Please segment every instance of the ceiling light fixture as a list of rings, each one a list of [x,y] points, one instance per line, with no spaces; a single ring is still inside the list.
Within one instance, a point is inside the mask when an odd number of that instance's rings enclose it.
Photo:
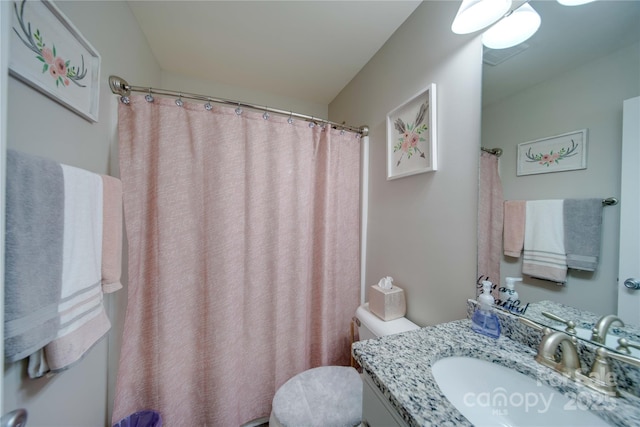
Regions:
[[[511,10],[512,0],[463,0],[451,26],[452,31],[457,34],[467,34],[480,30],[493,24],[493,26],[483,34],[482,41],[485,46],[492,49],[503,49],[515,46],[530,38],[539,29],[541,22],[541,17],[529,4],[529,0],[524,0],[516,9]],[[556,0],[561,4],[567,6],[575,6],[592,2],[597,0]]]
[[[568,6],[578,6],[584,4],[590,3],[596,0],[557,0],[561,5]]]
[[[474,32],[486,27],[494,23],[504,16],[511,8],[512,0],[463,0],[461,5],[451,26],[452,31],[457,34],[466,34]]]
[[[482,36],[482,43],[487,47],[493,49],[505,49],[519,44],[530,38],[539,29],[541,22],[540,16],[527,2],[506,16],[488,30]]]

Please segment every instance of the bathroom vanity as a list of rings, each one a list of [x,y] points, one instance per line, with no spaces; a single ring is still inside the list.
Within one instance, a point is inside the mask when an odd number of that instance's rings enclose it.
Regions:
[[[408,424],[400,417],[399,412],[394,409],[389,400],[376,385],[368,374],[363,374],[363,414],[367,414],[363,418],[363,427],[383,426],[396,427],[404,427]]]
[[[567,425],[558,421],[557,415],[569,416],[580,425],[592,425],[578,422],[580,417],[605,425],[623,426],[640,425],[640,398],[623,388],[630,387],[638,393],[637,383],[622,380],[620,397],[612,397],[593,390],[535,361],[537,347],[542,337],[542,333],[523,324],[514,316],[501,317],[503,333],[497,340],[472,332],[470,321],[465,319],[395,335],[354,343],[353,355],[363,369],[364,388],[363,397],[363,425],[372,427],[383,426],[470,426],[481,422],[468,420],[460,410],[461,404],[454,405],[443,393],[447,380],[440,376],[437,381],[432,368],[440,360],[460,356],[500,365],[516,375],[522,374],[537,387],[525,392],[509,380],[502,386],[487,386],[485,390],[477,389],[464,393],[464,404],[488,411],[489,418],[499,425],[500,417],[509,417],[522,410],[526,401],[528,415],[547,425]],[[590,351],[589,344],[580,342],[577,347],[584,369],[588,369]],[[546,402],[559,404],[556,415]],[[460,374],[473,378],[475,374],[460,370]]]

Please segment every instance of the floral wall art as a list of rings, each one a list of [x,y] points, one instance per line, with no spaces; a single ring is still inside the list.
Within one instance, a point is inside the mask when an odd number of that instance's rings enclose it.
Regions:
[[[582,169],[586,169],[586,155],[587,129],[581,130],[518,144],[517,155],[517,176],[564,171]]]
[[[46,95],[93,123],[98,121],[98,112],[100,57],[98,53],[53,3],[48,1],[27,1],[12,1],[12,8],[9,68],[11,74]]]
[[[392,111],[387,116],[387,179],[389,180],[426,172],[437,170],[436,118],[435,89],[435,84],[431,84],[427,88]]]

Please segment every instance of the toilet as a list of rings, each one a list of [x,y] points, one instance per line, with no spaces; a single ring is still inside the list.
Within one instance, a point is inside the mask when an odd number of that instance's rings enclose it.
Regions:
[[[278,389],[273,399],[272,410],[269,420],[269,427],[347,427],[360,425],[362,413],[362,380],[355,368],[340,366],[324,366],[303,371],[291,378]],[[359,339],[364,340],[419,329],[419,327],[404,317],[389,321],[383,321],[369,310],[369,304],[366,303],[357,308],[354,320],[358,328]]]

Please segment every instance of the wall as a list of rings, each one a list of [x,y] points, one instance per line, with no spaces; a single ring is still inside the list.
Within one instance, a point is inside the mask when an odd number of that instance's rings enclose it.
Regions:
[[[168,89],[205,95],[209,95],[216,98],[235,100],[245,102],[250,104],[284,110],[321,118],[327,118],[328,114],[328,106],[326,105],[296,99],[269,93],[217,83],[189,77],[169,72],[163,70],[161,74],[161,87]]]
[[[480,131],[481,85],[481,45],[478,37],[454,35],[449,29],[460,2],[430,2],[423,2],[362,70],[329,105],[329,120],[357,125],[365,124],[370,127],[369,196],[365,280],[367,289],[385,275],[393,276],[397,285],[405,289],[407,300],[407,317],[421,326],[435,324],[465,317],[466,299],[475,296],[477,227],[477,185]],[[432,82],[437,86],[437,120],[439,171],[386,181],[386,114],[423,89]]]
[[[116,121],[112,104],[115,99],[108,88],[107,79],[110,74],[117,74],[132,82],[147,82],[154,85],[160,82],[160,70],[126,3],[122,2],[56,2],[56,4],[98,51],[102,55],[99,116],[99,123],[90,123],[14,78],[8,80],[8,118],[7,141],[8,147],[50,158],[60,162],[100,173],[117,174],[117,147],[111,137]],[[108,370],[109,360],[113,369],[117,360],[117,350],[108,357],[108,347],[114,348],[113,342],[124,316],[124,290],[107,296],[107,304],[111,306],[113,327],[108,339],[100,341],[83,360],[66,372],[49,379],[30,380],[25,378],[25,363],[18,363],[5,366],[3,408],[7,411],[24,406],[29,412],[29,426],[91,427],[108,425],[109,419],[107,385],[113,381],[115,371]]]
[[[504,151],[499,163],[505,200],[530,199],[578,198],[619,196],[620,184],[620,167],[623,100],[640,95],[640,44],[632,45],[486,107],[482,110],[482,144],[487,147],[501,147]],[[619,206],[603,208],[602,244],[599,264],[595,274],[569,270],[568,282],[564,287],[529,278],[519,288],[520,300],[527,302],[549,299],[602,315],[617,312],[617,276],[619,229]],[[518,143],[587,128],[588,130],[587,169],[583,170],[516,177],[516,151]],[[501,267],[503,277],[521,275],[521,261],[504,257]]]

